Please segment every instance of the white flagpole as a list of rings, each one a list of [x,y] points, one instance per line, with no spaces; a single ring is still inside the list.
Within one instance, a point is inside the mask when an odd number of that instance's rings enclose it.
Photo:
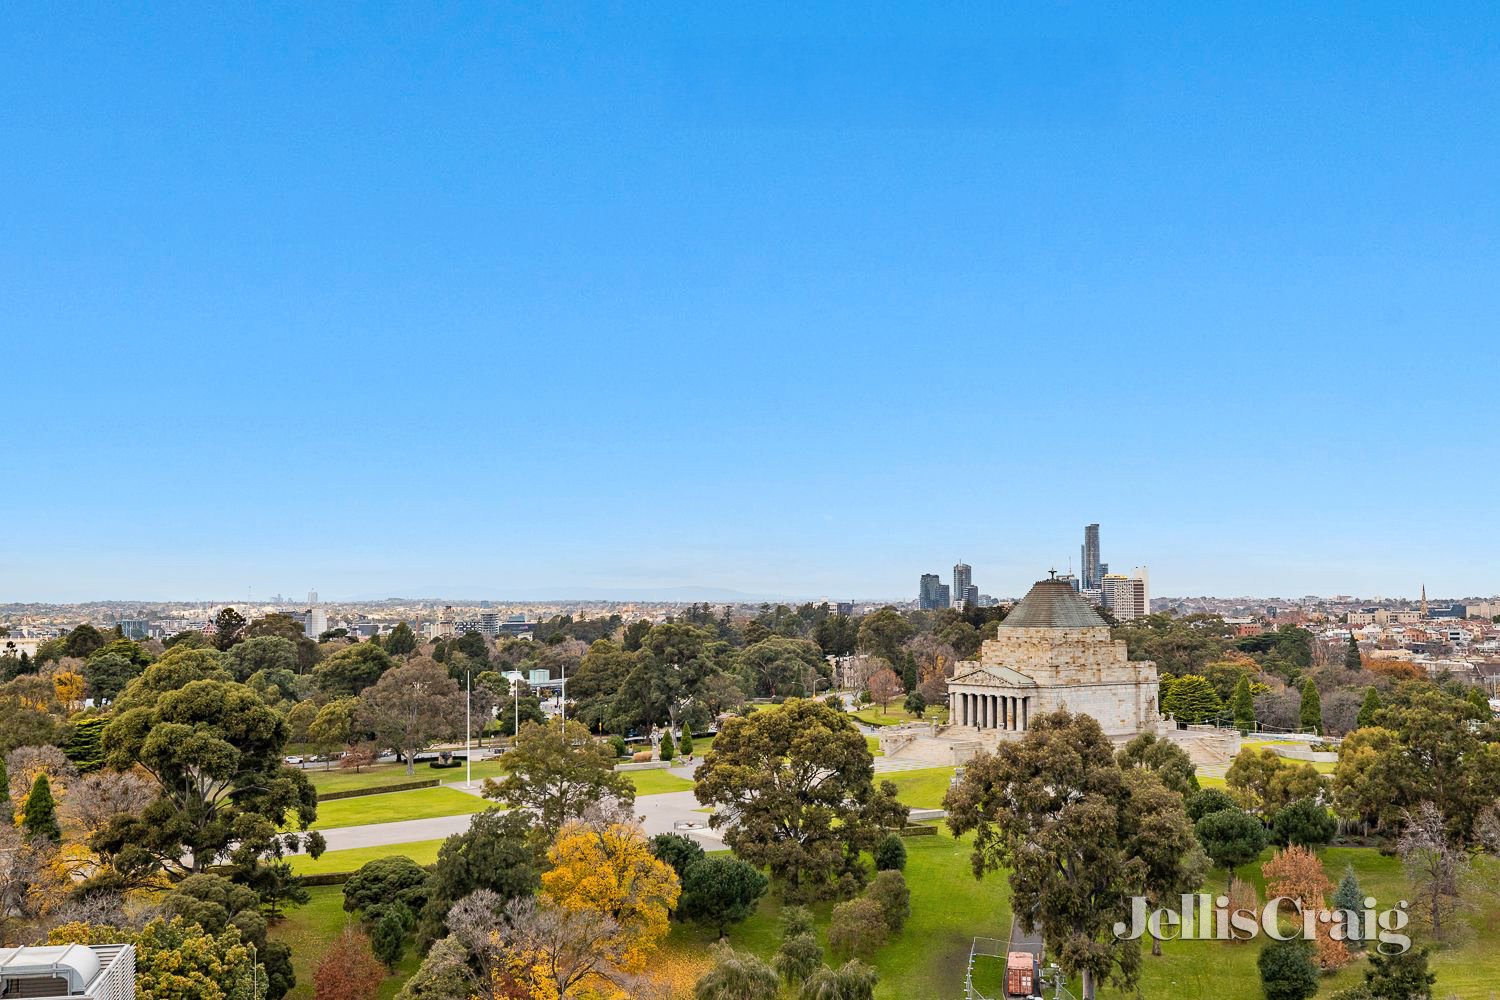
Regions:
[[[466,671],[466,788],[472,788],[472,725],[471,718],[472,696],[472,671]]]

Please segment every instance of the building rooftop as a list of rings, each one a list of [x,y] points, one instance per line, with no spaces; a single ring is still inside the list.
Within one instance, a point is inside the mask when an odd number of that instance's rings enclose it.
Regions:
[[[1107,624],[1086,599],[1074,590],[1068,582],[1052,578],[1038,581],[1021,601],[1000,624],[999,628],[1105,628]]]

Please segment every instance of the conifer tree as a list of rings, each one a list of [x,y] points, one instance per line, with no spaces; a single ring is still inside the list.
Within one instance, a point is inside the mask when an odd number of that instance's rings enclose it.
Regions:
[[[1347,865],[1332,898],[1332,906],[1335,911],[1346,911],[1345,924],[1345,944],[1351,951],[1360,950],[1365,946],[1360,936],[1361,922],[1357,919],[1363,907],[1364,894],[1351,864]]]
[[[1254,730],[1255,723],[1254,703],[1248,676],[1242,676],[1232,693],[1230,705],[1236,728],[1243,730]]]
[[[1320,731],[1322,725],[1320,696],[1316,687],[1310,677],[1304,684],[1301,695],[1300,710],[1300,723],[1302,727]]]
[[[49,781],[46,774],[39,774],[34,782],[23,813],[22,824],[29,836],[47,838],[55,843],[61,841],[61,831],[56,812],[56,808]]]
[[[1357,726],[1363,728],[1374,726],[1376,715],[1384,706],[1378,692],[1373,686],[1367,690],[1356,720]]]
[[[1348,641],[1345,659],[1345,665],[1348,670],[1359,670],[1363,669],[1362,657],[1355,637],[1351,634]]]

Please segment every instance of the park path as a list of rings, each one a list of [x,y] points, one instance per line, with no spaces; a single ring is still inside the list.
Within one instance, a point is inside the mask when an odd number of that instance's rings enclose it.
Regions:
[[[330,829],[322,832],[329,851],[383,846],[444,838],[467,830],[473,815],[465,814]],[[648,835],[676,832],[688,835],[709,849],[722,849],[722,833],[708,828],[709,813],[699,811],[700,807],[692,791],[680,791],[637,796],[635,808]],[[465,788],[463,780],[444,785],[477,796],[482,795],[482,783],[475,781],[473,788]],[[673,768],[672,773],[691,770],[687,768]]]

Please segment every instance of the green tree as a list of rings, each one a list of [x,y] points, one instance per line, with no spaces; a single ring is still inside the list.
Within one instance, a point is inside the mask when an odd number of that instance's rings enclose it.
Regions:
[[[1254,701],[1249,678],[1246,674],[1237,682],[1230,700],[1230,711],[1233,717],[1235,727],[1244,731],[1254,731],[1256,721],[1254,709]]]
[[[695,794],[702,805],[719,807],[710,822],[725,829],[726,844],[746,862],[769,868],[773,876],[785,882],[785,896],[791,901],[850,894],[866,877],[858,855],[872,849],[886,830],[904,827],[907,810],[896,801],[894,783],[875,788],[873,760],[863,735],[845,716],[818,702],[794,698],[780,706],[727,721],[717,736],[713,750],[696,772]]]
[[[1272,819],[1271,828],[1277,843],[1284,845],[1298,845],[1310,847],[1325,845],[1331,840],[1335,832],[1336,825],[1327,808],[1311,798],[1302,798],[1293,801],[1275,813]]]
[[[216,648],[222,652],[228,650],[241,640],[243,631],[248,623],[244,617],[232,607],[225,607],[214,618],[215,633],[213,641]]]
[[[519,811],[502,813],[497,810],[488,810],[474,816],[465,832],[448,837],[440,848],[427,889],[427,901],[422,911],[418,937],[424,941],[433,941],[447,933],[446,918],[450,909],[464,897],[479,889],[489,889],[505,901],[534,895],[540,885],[540,859],[531,842],[527,818]]]
[[[116,652],[101,651],[85,662],[82,671],[90,693],[100,703],[111,701],[136,677],[142,672],[143,666]]]
[[[796,986],[812,976],[823,965],[823,951],[816,935],[810,928],[794,934],[786,934],[772,960],[773,967],[788,985]]]
[[[667,724],[676,731],[684,724],[685,715],[704,694],[711,681],[722,675],[711,644],[712,636],[707,630],[689,625],[669,622],[655,626],[647,635],[631,669],[614,701],[614,712],[644,724]]]
[[[886,607],[859,619],[857,646],[859,650],[867,654],[879,657],[894,665],[900,662],[904,644],[916,635],[917,628],[894,608]]]
[[[343,886],[344,910],[351,912],[362,911],[399,902],[419,911],[426,902],[428,878],[428,871],[408,857],[398,855],[376,858],[360,867]]]
[[[316,666],[313,671],[315,683],[324,693],[335,696],[355,695],[372,685],[388,670],[393,666],[393,661],[380,646],[369,642],[363,642],[342,648]]]
[[[132,944],[135,949],[134,995],[139,1000],[257,1000],[252,994],[255,982],[262,984],[258,996],[268,998],[268,972],[264,966],[255,966],[237,927],[231,925],[217,935],[181,918],[155,918],[138,932],[103,924],[71,923],[54,928],[48,936],[48,944]]]
[[[690,759],[693,755],[694,745],[691,730],[684,729],[678,749],[682,757]]]
[[[675,756],[676,752],[671,731],[667,730],[663,734],[659,744],[658,750],[659,756],[662,761],[670,762]]]
[[[695,988],[695,1000],[775,1000],[779,995],[779,984],[776,972],[764,962],[753,955],[737,952],[725,946],[716,946],[714,966],[700,978]]]
[[[664,833],[653,836],[650,841],[650,849],[653,856],[671,866],[677,874],[680,880],[685,878],[688,869],[706,856],[701,845],[695,840],[683,834],[671,833]]]
[[[1266,845],[1266,830],[1259,820],[1239,808],[1230,808],[1204,815],[1195,823],[1195,833],[1204,851],[1217,865],[1226,869],[1229,883],[1233,881],[1235,869],[1257,858]]]
[[[524,723],[512,749],[504,756],[510,771],[503,780],[486,779],[483,795],[506,802],[510,807],[530,810],[541,832],[550,840],[567,821],[581,817],[587,808],[609,796],[628,806],[634,803],[634,786],[626,774],[614,771],[615,757],[608,744],[592,737],[581,724],[554,720],[545,725]]]
[[[1313,959],[1311,945],[1305,940],[1297,938],[1287,941],[1271,941],[1263,948],[1256,961],[1266,1000],[1307,1000],[1318,991],[1318,971]]]
[[[1299,715],[1301,727],[1317,731],[1321,730],[1322,724],[1321,699],[1317,688],[1312,679],[1308,677],[1302,688]]]
[[[1375,725],[1377,714],[1383,707],[1382,701],[1378,692],[1375,687],[1368,687],[1366,691],[1361,707],[1357,716],[1356,723],[1359,728],[1367,728]]]
[[[1223,703],[1209,681],[1201,675],[1190,674],[1176,678],[1171,685],[1169,692],[1164,698],[1162,704],[1164,710],[1170,713],[1179,721],[1191,724],[1200,724],[1213,721],[1223,712]]]
[[[837,969],[824,967],[817,970],[803,982],[799,995],[799,1000],[873,1000],[875,987],[878,982],[878,975],[874,969],[856,959],[850,959]]]
[[[294,643],[282,637],[262,635],[245,639],[226,652],[224,659],[225,665],[236,681],[244,682],[253,674],[262,671],[284,671],[292,674],[298,669],[297,651]]]
[[[200,872],[232,852],[241,863],[267,852],[277,857],[288,841],[277,832],[291,819],[304,830],[316,818],[316,794],[303,772],[281,765],[287,737],[286,722],[243,684],[205,678],[165,692],[116,716],[102,734],[108,765],[120,771],[138,765],[156,779],[160,797],[138,815],[121,815],[90,840],[97,849],[114,856],[127,848],[144,852],[171,875]],[[313,854],[321,853],[321,838],[314,835],[307,840]],[[164,657],[135,683],[144,682],[169,659]],[[125,694],[144,702],[147,696],[133,685]]]
[[[0,823],[9,822],[15,808],[10,798],[9,785],[9,778],[5,752],[0,752]]]
[[[882,839],[876,849],[874,857],[876,870],[881,871],[892,870],[901,871],[905,869],[907,858],[907,853],[903,839],[898,833],[889,833]]]
[[[923,717],[927,706],[925,697],[920,692],[914,690],[908,694],[903,704],[903,708],[914,717],[919,719]]]
[[[1146,839],[1175,828],[1179,837],[1187,827],[1180,796],[1166,791],[1159,780],[1141,770],[1126,772],[1117,764],[1111,743],[1094,718],[1061,711],[1033,718],[1027,734],[969,762],[963,780],[946,794],[948,825],[956,835],[975,833],[971,862],[977,878],[991,871],[1008,870],[1013,910],[1027,932],[1040,930],[1047,950],[1070,975],[1081,975],[1084,1000],[1093,1000],[1100,980],[1109,977],[1129,991],[1138,977],[1141,956],[1137,942],[1115,942],[1112,927],[1118,921],[1128,922],[1132,897],[1145,891],[1151,867],[1142,856],[1153,852]]]
[[[414,653],[418,645],[418,641],[413,631],[405,621],[400,621],[385,638],[383,645],[386,651],[393,656],[405,657]]]
[[[840,903],[833,908],[828,934],[829,946],[836,953],[846,957],[871,958],[886,942],[891,932],[881,905],[875,900],[863,896]]]
[[[1345,657],[1345,667],[1350,670],[1356,671],[1364,669],[1361,653],[1356,638],[1351,634],[1347,643]]]
[[[748,647],[738,655],[736,668],[754,695],[774,697],[801,696],[809,694],[814,679],[826,676],[828,667],[817,644],[805,640],[771,636]]]
[[[55,802],[48,777],[45,773],[37,775],[27,798],[23,814],[22,826],[29,836],[44,838],[56,843],[61,841],[61,829],[58,821]]]
[[[1428,968],[1428,948],[1387,956],[1372,952],[1369,958],[1369,967],[1365,972],[1365,988],[1371,1000],[1428,1000],[1437,977]]]
[[[684,919],[701,923],[715,928],[721,941],[726,935],[728,925],[742,921],[752,914],[770,884],[767,877],[754,867],[732,856],[716,856],[702,859],[690,866],[682,880],[682,893],[678,906],[678,915]]]
[[[394,750],[405,760],[407,775],[414,774],[415,755],[438,740],[455,738],[462,732],[465,709],[464,693],[443,667],[430,659],[419,658],[388,670],[359,696],[356,724],[374,735],[377,746]]]
[[[76,658],[85,659],[106,645],[105,635],[92,625],[84,623],[76,627],[64,638],[63,655]]]
[[[1352,950],[1361,950],[1365,944],[1361,936],[1362,922],[1359,918],[1364,906],[1365,894],[1351,864],[1346,864],[1344,872],[1332,897],[1332,909],[1345,913],[1344,932],[1346,945]]]
[[[1185,751],[1169,740],[1159,739],[1154,733],[1142,733],[1130,740],[1116,755],[1117,762],[1124,769],[1140,768],[1154,773],[1168,789],[1179,793],[1185,799],[1199,789],[1195,766]]]
[[[866,897],[879,905],[888,928],[893,933],[900,933],[911,913],[910,892],[905,879],[901,872],[893,870],[879,871],[866,892]]]

